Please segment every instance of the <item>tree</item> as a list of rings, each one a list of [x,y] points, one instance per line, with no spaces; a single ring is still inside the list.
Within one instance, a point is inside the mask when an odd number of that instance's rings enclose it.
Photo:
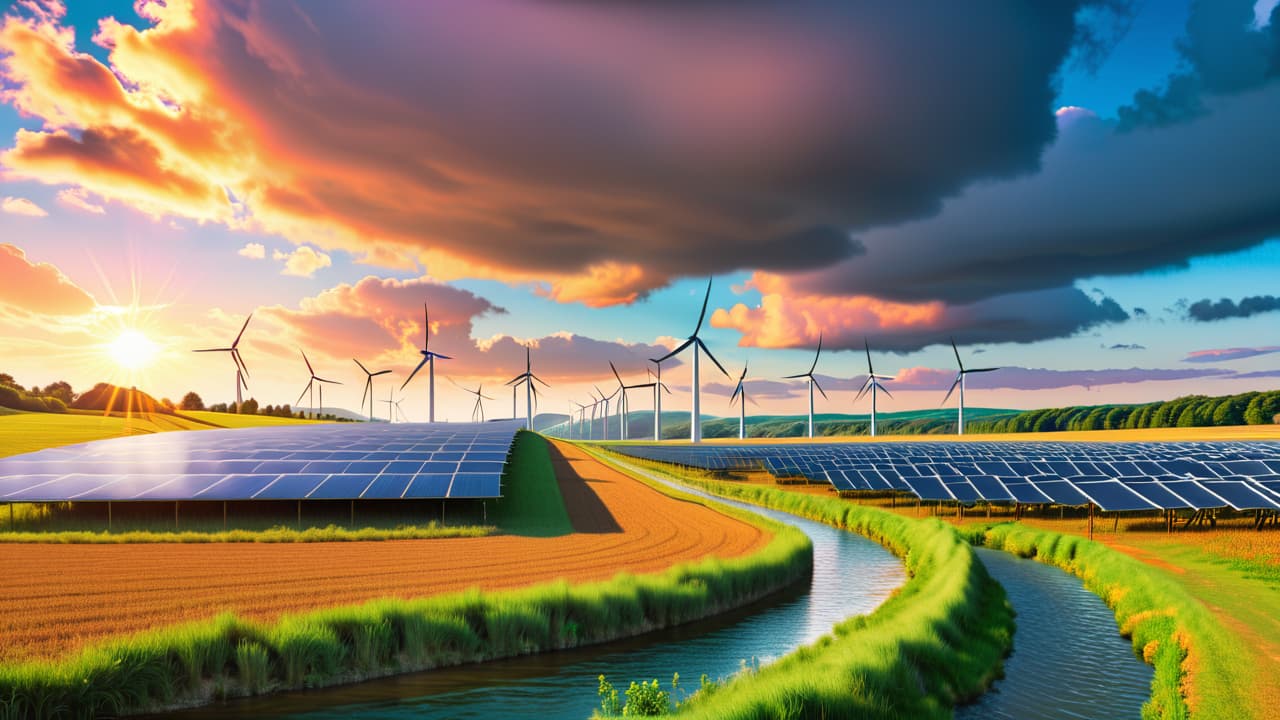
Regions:
[[[17,388],[18,386],[13,376],[7,373],[0,373],[0,386],[11,387]]]
[[[57,381],[45,387],[40,393],[45,396],[56,398],[64,403],[68,405],[72,403],[76,396],[70,384],[64,381]]]
[[[258,413],[259,405],[257,400],[251,397],[251,398],[243,402],[239,410],[240,414],[255,415]]]
[[[1244,413],[1244,418],[1247,423],[1253,425],[1274,423],[1276,414],[1280,411],[1280,390],[1257,395],[1249,404]]]
[[[199,411],[205,410],[205,406],[201,397],[193,391],[187,393],[183,398],[179,406],[182,410]]]

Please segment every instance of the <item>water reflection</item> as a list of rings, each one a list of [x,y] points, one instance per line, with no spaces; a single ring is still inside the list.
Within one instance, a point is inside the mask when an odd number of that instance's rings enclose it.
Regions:
[[[814,544],[814,572],[810,585],[773,596],[751,608],[714,619],[601,646],[406,675],[320,691],[289,693],[177,713],[189,719],[231,716],[256,718],[285,717],[319,720],[329,718],[452,718],[535,717],[545,720],[584,720],[596,706],[596,677],[603,673],[624,688],[628,681],[657,678],[666,683],[679,671],[684,688],[694,690],[703,672],[714,678],[731,675],[745,662],[768,662],[818,638],[844,618],[872,611],[906,580],[901,563],[882,547],[862,537],[785,513],[729,501],[720,500],[791,524],[807,534]]]
[[[1005,678],[975,703],[956,710],[956,720],[1018,719],[1039,720],[1140,717],[1141,706],[1148,696],[1153,670],[1134,655],[1130,642],[1119,635],[1112,611],[1095,595],[1086,590],[1078,578],[1050,566],[995,550],[979,549],[978,554],[991,573],[1005,588],[1018,615],[1013,654],[1005,660]]]

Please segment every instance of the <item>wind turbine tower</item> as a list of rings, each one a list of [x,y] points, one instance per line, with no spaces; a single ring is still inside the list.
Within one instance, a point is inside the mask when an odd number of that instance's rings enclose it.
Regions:
[[[783,379],[798,379],[803,378],[807,379],[808,385],[808,437],[813,438],[815,433],[814,412],[814,396],[813,391],[815,386],[825,399],[827,399],[825,392],[817,382],[813,374],[820,356],[822,345],[822,335],[820,334],[819,342],[813,363],[809,371],[802,374],[787,376]]]
[[[959,370],[954,382],[941,403],[944,405],[958,386],[959,390],[958,423],[958,435],[964,435],[965,382],[968,374],[990,372],[1001,369],[997,367],[965,369],[953,337],[951,343],[957,362]]]
[[[225,348],[199,349],[193,352],[228,352],[236,367],[236,381],[235,385],[236,403],[236,412],[239,413],[243,401],[242,394],[242,388],[247,390],[247,383],[245,379],[249,374],[238,349],[238,345],[252,317],[252,313],[250,313],[236,338],[230,346]]]
[[[692,392],[690,427],[690,442],[695,443],[700,443],[702,438],[701,425],[700,402],[699,351],[705,352],[707,356],[725,376],[729,377],[727,372],[705,345],[698,335],[705,317],[712,280],[709,278],[702,308],[694,331],[685,342],[672,351],[654,362],[660,363],[678,354],[687,348],[693,345],[692,371]]]
[[[881,384],[880,380],[895,380],[894,376],[876,374],[873,368],[869,351],[869,345],[864,337],[864,348],[866,352],[868,367],[868,377],[854,400],[855,404],[870,389],[871,403],[870,436],[877,436],[877,423],[876,419],[877,407],[877,392],[882,391],[892,399],[891,393]]]
[[[367,376],[366,384],[364,393],[362,397],[361,409],[363,410],[366,398],[368,402],[370,415],[369,422],[375,422],[374,409],[374,402],[373,377],[391,373],[391,370],[383,370],[375,372],[371,372],[361,363],[357,360],[353,358],[353,360]]]
[[[453,358],[430,350],[429,345],[430,332],[428,307],[424,302],[424,346],[420,353],[424,358],[410,374],[400,389],[403,390],[416,374],[425,364],[428,368],[429,409],[428,422],[435,422],[434,401],[435,392],[434,362],[437,358],[445,360]]]
[[[314,389],[316,383],[320,383],[319,387],[320,393],[320,402],[321,410],[323,410],[323,384],[342,384],[340,382],[321,378],[316,375],[313,368],[304,352],[300,348],[301,353],[310,375],[309,381],[299,397],[297,403],[300,403],[303,397],[311,394],[310,409],[311,418],[315,419]]]

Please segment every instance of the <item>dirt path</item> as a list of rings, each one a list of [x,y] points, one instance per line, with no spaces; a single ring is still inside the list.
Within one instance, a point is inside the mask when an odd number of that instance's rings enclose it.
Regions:
[[[381,597],[420,597],[477,587],[485,589],[511,588],[561,578],[576,581],[607,579],[619,572],[657,572],[677,563],[713,555],[732,558],[765,546],[768,533],[695,504],[675,500],[595,461],[573,446],[555,442],[552,454],[560,484],[576,533],[559,538],[532,538],[511,536],[351,543],[276,544],[64,545],[0,545],[0,662],[62,655],[92,641],[179,622],[208,618],[226,610],[265,621],[287,612],[354,603]]]

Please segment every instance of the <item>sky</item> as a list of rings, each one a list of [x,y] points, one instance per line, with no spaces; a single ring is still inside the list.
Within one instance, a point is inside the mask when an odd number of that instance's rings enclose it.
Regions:
[[[1280,15],[1275,0],[1169,0],[1032,3],[877,2],[605,3],[499,0],[306,3],[256,0],[18,1],[5,8],[0,24],[0,367],[28,387],[64,380],[80,390],[105,380],[176,400],[193,390],[209,403],[233,400],[235,369],[226,354],[190,352],[229,344],[252,313],[242,344],[250,395],[263,404],[296,403],[308,377],[301,350],[331,385],[325,404],[358,408],[365,376],[352,360],[393,372],[374,381],[379,400],[400,392],[424,345],[423,303],[430,305],[430,347],[453,358],[438,363],[437,416],[468,420],[480,384],[490,417],[510,414],[508,380],[524,369],[525,347],[546,387],[540,409],[563,413],[596,386],[612,392],[612,361],[628,384],[644,382],[649,363],[693,333],[708,280],[712,283],[702,338],[733,379],[703,363],[704,412],[729,416],[728,396],[745,362],[753,413],[802,413],[808,393],[785,376],[807,371],[821,338],[819,412],[868,412],[867,401],[853,402],[871,356],[877,372],[896,375],[881,411],[938,407],[956,371],[951,337],[968,365],[1003,368],[971,378],[970,406],[1019,408],[1140,401],[1280,388]],[[689,364],[664,362],[665,410],[689,407]],[[427,387],[420,376],[402,390],[409,419],[426,419]]]

